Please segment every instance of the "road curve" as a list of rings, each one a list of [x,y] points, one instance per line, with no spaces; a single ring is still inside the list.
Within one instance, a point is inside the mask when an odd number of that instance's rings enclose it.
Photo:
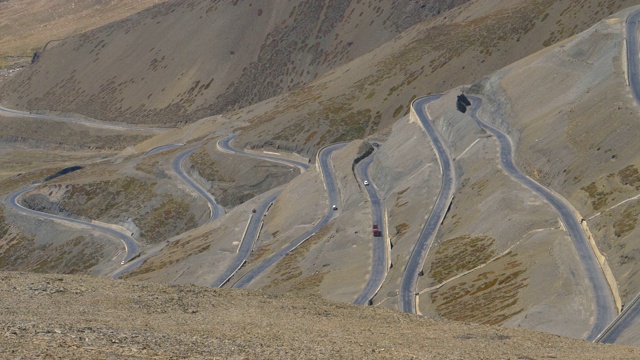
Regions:
[[[618,339],[627,330],[635,325],[636,327],[640,321],[640,311],[638,311],[638,303],[640,299],[640,292],[621,312],[609,325],[594,341],[600,343],[616,343]]]
[[[372,234],[372,261],[370,277],[365,287],[354,301],[353,303],[357,305],[362,305],[369,304],[371,300],[380,289],[385,279],[388,270],[387,265],[388,261],[386,247],[386,241],[384,235],[376,237]],[[378,225],[381,233],[385,233],[381,202],[376,190],[375,185],[370,178],[369,173],[369,168],[373,160],[373,154],[361,162],[357,168],[358,176],[361,181],[368,181],[369,185],[364,187],[370,199],[372,215],[372,225]]]
[[[64,122],[78,124],[91,127],[113,130],[144,131],[151,132],[161,132],[171,130],[171,128],[143,127],[127,124],[106,123],[58,116],[40,114],[36,114],[24,111],[11,109],[1,106],[0,107],[0,115],[4,115],[8,117],[22,117],[33,118],[52,121]]]
[[[423,267],[424,262],[437,231],[445,216],[452,199],[455,185],[455,175],[452,160],[447,150],[430,121],[425,109],[426,104],[438,99],[442,95],[434,95],[415,100],[412,104],[413,109],[430,139],[439,161],[442,174],[442,180],[440,192],[414,247],[402,277],[400,292],[400,310],[409,313],[416,313],[416,289],[417,279]]]
[[[258,206],[245,233],[236,257],[225,271],[212,285],[212,287],[220,287],[226,283],[241,267],[250,253],[254,243],[257,238],[262,218],[269,206],[275,199],[279,195],[280,191],[276,191]],[[287,159],[282,159],[275,156],[271,156],[249,153],[234,148],[230,146],[230,141],[238,136],[234,134],[218,142],[219,149],[226,152],[282,163],[299,168],[308,168],[309,164]],[[110,276],[116,278],[127,272],[131,271],[139,266],[146,260],[156,255],[162,250],[163,246],[157,246],[151,249],[142,256],[119,269]],[[191,180],[182,168],[182,162],[196,149],[189,149],[175,157],[173,165],[174,169],[182,178]],[[185,145],[180,143],[163,145],[152,149],[144,155],[150,155],[176,148]],[[217,209],[213,213],[218,215],[210,219],[213,220],[223,214],[223,209],[219,207],[212,197],[207,199],[210,209]],[[195,188],[188,182],[189,186],[195,189],[202,195],[198,189],[202,190],[206,196],[209,193],[199,187]]]
[[[587,340],[592,341],[598,336],[617,315],[616,308],[612,292],[590,244],[578,220],[566,200],[555,194],[521,172],[516,165],[513,156],[513,146],[509,137],[499,129],[479,119],[477,115],[477,110],[481,105],[482,101],[479,97],[468,96],[473,104],[470,113],[479,126],[490,133],[500,142],[500,158],[502,166],[509,175],[538,194],[554,207],[559,214],[564,225],[573,242],[579,258],[583,266],[595,298],[595,322]]]
[[[126,253],[123,261],[127,262],[139,255],[139,245],[129,234],[107,227],[80,220],[42,212],[33,210],[25,207],[19,203],[19,198],[24,194],[36,188],[39,184],[34,184],[8,195],[5,201],[8,206],[23,214],[36,217],[64,222],[70,224],[79,225],[96,230],[116,238],[124,244]]]
[[[627,17],[626,24],[627,52],[627,71],[628,83],[636,103],[640,105],[640,56],[638,41],[638,24],[640,21],[640,10],[636,10]],[[640,294],[639,292],[636,296],[627,306],[595,340],[595,342],[608,343],[615,343],[622,334],[640,320],[640,305],[638,305]]]
[[[335,151],[342,148],[348,144],[341,143],[326,147],[320,151],[319,156],[320,165],[328,195],[329,201],[327,212],[323,219],[311,229],[252,269],[238,280],[232,287],[235,288],[244,288],[259,276],[267,269],[300,245],[332,220],[336,213],[332,208],[332,204],[339,204],[339,192],[337,188],[337,184],[330,162],[330,155]]]
[[[198,147],[194,147],[181,152],[174,160],[172,166],[175,173],[190,187],[206,200],[210,210],[210,216],[209,221],[215,220],[225,214],[224,209],[218,204],[216,202],[212,195],[188,176],[183,168],[183,163],[185,159],[195,151]]]
[[[226,138],[218,141],[218,147],[223,151],[236,154],[252,157],[269,161],[281,163],[287,165],[296,167],[303,171],[307,170],[311,166],[307,163],[298,161],[265,154],[252,153],[248,153],[242,150],[236,149],[230,146],[230,142],[236,138],[237,138],[238,134],[232,134]]]

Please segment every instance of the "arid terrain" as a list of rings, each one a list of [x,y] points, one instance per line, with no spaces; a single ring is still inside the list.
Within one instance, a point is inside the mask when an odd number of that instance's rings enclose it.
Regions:
[[[0,299],[4,305],[0,310],[3,332],[1,345],[2,353],[11,358],[46,357],[74,359],[93,358],[215,358],[234,359],[257,358],[313,359],[355,358],[514,359],[556,358],[561,359],[628,359],[640,356],[640,348],[615,345],[596,345],[577,340],[527,330],[511,329],[419,318],[385,309],[359,307],[316,299],[310,300],[290,295],[269,295],[243,291],[229,291],[190,286],[172,286],[142,282],[114,281],[87,277],[5,272],[0,275]]]
[[[640,1],[465,0],[408,2],[391,0],[315,1],[79,1],[71,5],[0,1],[0,14],[10,20],[1,50],[22,56],[56,38],[32,64],[2,63],[7,75],[0,83],[0,277],[4,276],[0,321],[6,326],[1,348],[18,356],[244,358],[414,358],[635,358],[637,348],[589,344],[584,341],[640,345],[640,314],[635,305],[640,291],[637,233],[640,181],[637,135],[640,129],[632,50],[638,35],[629,32]],[[38,312],[45,301],[67,311]],[[56,28],[58,32],[34,32],[35,23]],[[32,21],[23,22],[23,12],[33,12]]]

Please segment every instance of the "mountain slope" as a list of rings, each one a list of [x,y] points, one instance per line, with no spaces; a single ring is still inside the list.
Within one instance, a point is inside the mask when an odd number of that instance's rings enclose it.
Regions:
[[[637,120],[638,107],[627,84],[625,36],[625,21],[630,9],[608,19],[579,35],[548,50],[522,60],[479,82],[474,88],[489,99],[487,111],[494,123],[510,133],[515,141],[520,166],[532,178],[568,199],[575,208],[576,214],[603,254],[612,272],[623,303],[628,303],[640,290],[640,283],[635,275],[640,269],[637,259],[638,185],[639,148],[634,136],[640,131]]]
[[[34,52],[41,51],[48,42],[57,40],[86,31],[123,18],[136,12],[158,3],[163,0],[118,0],[106,2],[104,1],[78,0],[71,2],[63,0],[5,0],[0,2],[0,18],[4,20],[0,26],[0,31],[3,35],[0,39],[0,67],[18,63],[29,63]]]
[[[338,141],[364,137],[388,126],[408,112],[408,106],[415,97],[447,91],[454,87],[470,83],[545,47],[584,30],[609,14],[627,6],[640,3],[636,1],[609,1],[604,4],[595,0],[581,0],[578,7],[574,1],[473,1],[417,25],[375,50],[323,76],[310,85],[229,115],[233,119],[252,122],[250,126],[244,128],[238,140],[248,146],[277,146],[309,155],[319,146]]]
[[[494,359],[499,358],[626,359],[640,357],[640,349],[633,347],[598,345],[536,332],[431,320],[381,309],[366,308],[318,300],[313,301],[289,295],[271,296],[236,290],[216,290],[192,286],[170,286],[84,277],[4,272],[0,274],[0,300],[4,304],[0,311],[3,322],[3,352],[14,357],[49,357],[70,359],[124,357],[151,358],[314,358],[383,358]]]
[[[111,221],[133,221],[153,235],[145,241],[166,247],[126,277],[156,282],[211,284],[236,255],[248,219],[266,194],[258,194],[291,179],[265,217],[257,243],[237,275],[241,276],[313,227],[329,205],[320,173],[313,168],[294,178],[291,169],[219,154],[215,141],[244,126],[236,146],[273,147],[311,155],[320,145],[363,137],[336,152],[331,160],[341,196],[335,218],[249,285],[277,295],[290,292],[351,303],[366,283],[371,267],[371,209],[361,183],[353,174],[354,160],[366,149],[375,147],[372,180],[383,201],[390,243],[391,267],[381,290],[371,302],[380,307],[397,308],[400,278],[440,186],[440,170],[430,142],[415,118],[403,116],[413,97],[475,79],[470,88],[453,88],[426,109],[453,157],[456,174],[456,193],[418,279],[417,309],[426,316],[534,329],[579,338],[588,337],[597,316],[596,294],[589,285],[588,271],[607,272],[607,264],[585,268],[557,212],[544,199],[503,170],[497,140],[481,129],[469,113],[461,114],[454,105],[461,90],[484,99],[478,115],[509,133],[515,146],[517,163],[529,176],[568,200],[577,209],[576,216],[591,232],[613,273],[612,290],[628,302],[638,291],[637,232],[639,180],[637,150],[637,105],[629,96],[624,74],[624,18],[628,11],[609,18],[562,42],[550,44],[587,26],[623,3],[582,0],[579,7],[568,1],[510,2],[487,2],[475,0],[412,27],[394,39],[348,62],[315,60],[318,79],[305,86],[292,81],[292,91],[239,110],[202,120],[168,132],[124,152],[109,164],[97,164],[84,171],[56,180],[56,186],[44,185],[31,200],[55,198],[74,212]],[[192,230],[203,221],[204,203],[192,201],[168,171],[173,153],[169,151],[144,158],[142,152],[163,143],[204,146],[190,159],[202,182],[223,196],[232,209],[223,218]],[[191,16],[203,3],[193,3],[193,8],[165,5],[152,10]],[[212,110],[205,106],[205,84],[200,95],[192,96],[192,116]],[[44,61],[18,79],[47,77]],[[149,208],[176,195],[181,206]],[[129,18],[132,32],[141,31],[143,18]],[[542,50],[494,72],[495,68],[538,49]],[[196,218],[167,224],[173,213]],[[128,91],[149,87],[150,83],[128,84]],[[29,103],[27,87],[15,99]],[[15,175],[9,184],[28,183]],[[276,7],[264,13],[279,19]],[[261,184],[259,188],[245,179],[252,176]],[[257,92],[270,97],[269,85]],[[110,41],[106,48],[127,46]],[[66,89],[83,85],[74,80]],[[290,89],[285,83],[274,94]]]
[[[282,93],[309,82],[318,76],[375,48],[422,20],[468,0],[428,1],[421,4],[387,0],[381,2],[341,1],[286,1],[254,3],[250,1],[173,0],[160,4],[127,19],[62,41],[47,50],[38,63],[16,76],[0,95],[3,103],[22,108],[69,111],[104,120],[175,125],[231,109],[246,106]]]

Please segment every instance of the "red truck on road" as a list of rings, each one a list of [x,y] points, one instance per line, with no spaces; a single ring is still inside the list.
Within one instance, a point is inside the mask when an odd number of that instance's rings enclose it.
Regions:
[[[373,236],[376,237],[380,237],[381,235],[380,229],[379,229],[378,225],[373,225]]]

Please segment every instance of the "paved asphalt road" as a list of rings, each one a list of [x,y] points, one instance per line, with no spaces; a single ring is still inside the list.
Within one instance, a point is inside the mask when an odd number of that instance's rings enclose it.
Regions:
[[[8,206],[24,214],[41,218],[61,221],[66,223],[79,225],[99,231],[118,239],[124,244],[126,252],[125,254],[124,261],[127,262],[138,255],[139,255],[139,244],[127,233],[121,232],[111,228],[90,223],[85,221],[37,211],[29,209],[21,205],[18,201],[19,197],[25,193],[34,189],[39,185],[35,184],[8,195],[5,201]]]
[[[302,171],[307,170],[310,166],[310,164],[303,162],[283,158],[266,154],[252,153],[248,153],[244,151],[236,149],[230,146],[230,142],[236,138],[239,134],[234,134],[218,142],[218,145],[221,150],[232,153],[237,154],[254,157],[255,158],[281,163],[292,166],[297,167]]]
[[[332,208],[332,204],[340,205],[339,198],[339,193],[333,171],[330,162],[330,156],[332,152],[342,148],[347,145],[344,143],[329,146],[320,151],[319,157],[321,169],[324,179],[329,199],[328,209],[326,214],[323,219],[310,230],[280,250],[252,269],[237,281],[233,286],[235,288],[244,288],[264,272],[268,268],[274,264],[300,245],[328,223],[334,217],[336,212]]]
[[[10,109],[0,106],[0,114],[9,117],[25,117],[53,121],[72,123],[93,127],[114,130],[144,131],[155,132],[160,132],[170,130],[170,128],[163,128],[143,127],[127,124],[105,123],[79,119],[32,113],[24,111]]]
[[[256,212],[252,216],[243,238],[241,242],[236,256],[232,262],[223,273],[212,285],[212,287],[221,287],[242,267],[252,250],[257,239],[263,218],[267,210],[281,192],[281,190],[275,191],[256,208]]]
[[[230,265],[224,272],[212,285],[212,287],[221,287],[241,268],[250,254],[259,235],[259,231],[261,227],[262,220],[267,210],[281,192],[281,190],[276,190],[268,197],[255,209],[256,211],[253,215],[242,239],[236,256]],[[285,159],[275,156],[253,153],[248,153],[230,146],[230,142],[238,136],[236,133],[224,139],[219,141],[218,145],[221,150],[227,152],[269,161],[281,163],[304,170],[308,169],[309,163],[300,162],[293,160]]]
[[[492,134],[500,142],[500,159],[503,167],[509,175],[541,196],[557,210],[565,227],[573,242],[590,284],[595,298],[595,321],[592,330],[586,340],[593,341],[616,316],[616,308],[612,292],[597,259],[575,214],[564,199],[553,193],[524,174],[518,169],[513,160],[513,147],[508,136],[496,128],[480,120],[476,113],[482,102],[480,98],[469,96],[469,99],[473,102],[472,107],[469,111],[471,115],[480,127]]]
[[[640,19],[640,11],[634,11],[627,19],[626,35],[627,37],[627,55],[628,79],[631,90],[636,101],[640,103],[640,56],[638,44],[638,23]]]
[[[372,264],[370,277],[365,287],[354,302],[354,304],[361,305],[369,304],[370,301],[379,290],[382,285],[387,274],[387,260],[386,241],[384,235],[377,237],[373,236],[373,226],[371,232],[373,246],[372,251]],[[369,168],[373,160],[373,154],[361,162],[357,168],[358,176],[361,181],[368,181],[370,185],[364,187],[368,194],[370,200],[372,213],[372,225],[377,224],[382,234],[386,234],[385,233],[381,202],[376,190],[375,185],[369,177]]]
[[[206,200],[210,210],[210,221],[216,220],[225,213],[223,208],[217,204],[213,196],[202,187],[190,178],[184,171],[182,167],[184,160],[198,148],[191,148],[180,153],[173,161],[173,169],[176,174],[195,191]]]
[[[627,19],[626,27],[627,47],[627,73],[629,85],[632,93],[637,103],[640,104],[640,56],[638,42],[638,23],[640,20],[640,9],[630,15]],[[615,343],[620,336],[626,331],[635,325],[640,324],[640,306],[637,301],[640,295],[639,293],[631,303],[627,304],[627,306],[619,315],[596,340],[596,342],[609,343]]]
[[[453,197],[455,178],[452,159],[429,119],[426,113],[425,108],[426,104],[441,97],[441,94],[418,99],[413,102],[412,106],[429,137],[438,157],[440,163],[442,174],[442,182],[440,192],[432,210],[413,249],[403,275],[401,283],[400,296],[400,307],[401,311],[409,313],[416,313],[416,285],[419,274],[423,267],[427,254],[439,227],[444,218]],[[416,152],[420,153],[418,148]]]
[[[640,311],[638,311],[638,303],[640,299],[640,294],[638,294],[623,310],[605,330],[596,338],[595,342],[606,343],[615,343],[621,335],[633,327],[637,327],[640,322]]]
[[[261,203],[256,210],[247,229],[236,257],[222,275],[213,283],[212,287],[220,287],[230,279],[241,267],[250,253],[257,238],[260,227],[261,220],[269,206],[281,191],[276,191]],[[214,212],[214,216],[211,220],[217,218],[223,214],[223,209],[216,204],[214,199],[203,189],[200,187],[187,176],[182,167],[182,162],[196,149],[188,149],[180,154],[175,159],[173,165],[175,171],[193,188],[200,194],[205,196],[211,209],[219,209]],[[238,135],[233,135],[219,142],[220,149],[227,152],[282,163],[302,169],[306,169],[310,166],[306,163],[272,156],[249,153],[234,148],[230,146],[230,141],[234,139]],[[162,244],[151,249],[141,257],[133,261],[128,263],[110,276],[117,278],[124,273],[131,271],[139,266],[147,259],[156,255],[161,251],[165,244]],[[183,146],[183,144],[169,144],[157,147],[144,154],[149,155]]]

